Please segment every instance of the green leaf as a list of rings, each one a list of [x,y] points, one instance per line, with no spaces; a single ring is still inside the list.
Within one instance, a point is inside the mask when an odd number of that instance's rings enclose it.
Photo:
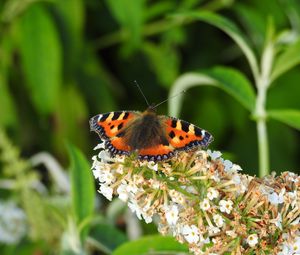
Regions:
[[[62,39],[62,43],[64,59],[64,68],[65,72],[70,78],[74,78],[74,72],[76,72],[79,66],[82,64],[80,54],[82,49],[83,41],[84,12],[84,5],[83,0],[66,0],[62,1],[57,1],[54,7],[60,22],[60,26],[58,26],[59,31]]]
[[[64,149],[61,145],[61,141],[65,139],[75,145],[79,147],[83,150],[89,150],[88,133],[83,130],[79,130],[73,127],[78,125],[85,124],[88,118],[88,112],[82,91],[77,86],[77,84],[71,82],[62,87],[59,94],[59,100],[55,108],[55,112],[53,115],[56,121],[56,130],[52,135],[52,139],[53,145],[57,153],[64,154]]]
[[[254,110],[255,100],[255,94],[254,90],[249,81],[243,74],[236,70],[231,68],[225,67],[216,67],[209,70],[197,72],[183,74],[175,81],[169,94],[174,95],[179,93],[192,87],[200,85],[209,85],[218,87],[222,89],[241,103],[244,107],[250,111]],[[169,110],[170,115],[174,116],[178,116],[182,103],[182,95],[178,95],[175,99],[169,101]]]
[[[70,173],[71,181],[71,192],[73,213],[74,213],[78,225],[88,218],[92,216],[94,210],[95,192],[95,186],[94,181],[92,175],[92,171],[90,170],[90,166],[88,162],[84,156],[78,149],[71,145],[68,145],[68,149],[71,161]]]
[[[135,46],[140,43],[141,39],[142,30],[142,26],[144,21],[145,0],[130,0],[132,1],[124,0],[105,0],[112,14],[122,27],[128,30],[130,42]]]
[[[251,6],[240,2],[235,5],[234,6],[234,11],[237,13],[239,18],[246,29],[252,40],[254,42],[258,49],[262,48],[264,42],[266,30],[266,17],[261,15],[254,6]]]
[[[166,87],[170,87],[170,85],[175,79],[178,74],[179,65],[179,61],[177,51],[170,45],[163,44],[161,45],[157,45],[150,43],[143,43],[143,50],[148,57],[151,66],[157,78],[160,82],[162,84]]]
[[[255,55],[244,35],[236,25],[228,19],[217,14],[210,12],[206,11],[190,12],[182,13],[174,15],[175,17],[188,19],[189,20],[198,20],[206,22],[212,25],[217,27],[230,36],[241,49],[245,55],[248,61],[255,79],[258,79],[259,74],[258,63]]]
[[[271,76],[271,80],[273,81],[286,72],[292,68],[300,63],[300,39],[294,43],[288,46],[284,52],[279,55],[275,61],[274,67]]]
[[[119,246],[124,243],[128,240],[125,234],[113,226],[108,224],[102,223],[103,224],[98,224],[94,226],[91,230],[89,234],[89,237],[94,239],[93,243],[97,246],[103,251],[110,253]]]
[[[20,20],[19,26],[21,34],[19,46],[22,60],[22,66],[24,73],[28,92],[37,111],[41,114],[45,114],[52,113],[57,102],[58,91],[62,81],[62,64],[61,47],[55,25],[51,17],[45,8],[40,4],[34,4],[28,9]]]
[[[16,111],[12,96],[11,96],[10,92],[7,87],[7,85],[2,74],[1,69],[0,71],[0,125],[6,126],[10,126],[17,123],[16,122],[17,118]]]
[[[159,254],[177,254],[181,252],[188,252],[188,248],[184,245],[177,242],[174,238],[170,237],[166,237],[155,235],[151,236],[147,236],[142,238],[141,239],[129,242],[122,245],[113,252],[112,255],[122,255],[126,254],[135,255],[139,255],[154,254],[152,253]]]
[[[300,110],[292,109],[283,109],[279,110],[269,110],[268,112],[268,116],[272,118],[290,126],[296,129],[300,130]]]
[[[0,46],[1,57],[0,60],[0,125],[7,126],[11,126],[17,122],[17,116],[16,112],[15,103],[9,89],[8,84],[8,70],[11,63],[12,49],[12,44],[10,38],[7,36],[2,39]]]

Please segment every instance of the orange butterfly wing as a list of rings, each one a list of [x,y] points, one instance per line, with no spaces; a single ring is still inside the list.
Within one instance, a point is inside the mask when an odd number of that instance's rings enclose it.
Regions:
[[[117,154],[129,154],[131,149],[126,143],[124,136],[126,135],[126,131],[132,122],[132,121],[141,116],[140,112],[126,111],[118,111],[114,112],[110,112],[102,114],[96,115],[90,119],[90,127],[91,131],[95,131],[100,137],[102,139],[106,141],[106,146],[112,153]]]
[[[171,146],[176,150],[187,150],[191,149],[195,147],[202,147],[206,148],[213,140],[212,135],[208,132],[188,122],[175,118],[170,117],[160,116],[164,125],[167,138]]]

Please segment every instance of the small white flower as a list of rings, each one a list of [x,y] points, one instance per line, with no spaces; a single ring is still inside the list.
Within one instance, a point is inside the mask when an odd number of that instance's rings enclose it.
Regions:
[[[188,243],[197,243],[199,241],[200,237],[200,232],[198,228],[194,225],[188,226],[190,225],[185,225],[182,229],[181,233],[182,233],[183,237],[184,236]]]
[[[102,142],[98,144],[94,147],[94,149],[92,150],[105,149],[105,144],[106,143]]]
[[[281,247],[281,251],[278,253],[276,254],[279,255],[291,255],[292,254],[289,248],[288,244],[284,243],[283,243]]]
[[[218,190],[215,189],[211,187],[209,188],[208,188],[207,192],[207,196],[209,200],[213,200],[214,198],[218,198],[219,194]]]
[[[219,233],[220,231],[220,229],[218,227],[210,226],[207,228],[208,230],[209,235],[213,235]]]
[[[229,230],[225,232],[227,233],[226,234],[231,237],[234,238],[238,237],[237,236],[236,232],[233,230]]]
[[[171,197],[172,201],[179,204],[183,204],[184,203],[184,199],[183,195],[179,192],[173,189],[169,190],[169,196]]]
[[[11,244],[17,244],[25,235],[27,230],[26,223],[26,216],[24,212],[21,208],[18,208],[16,204],[14,202],[10,201],[8,202],[0,200],[0,243]]]
[[[135,212],[139,220],[143,219],[142,218],[142,212],[143,214],[142,210],[138,204],[136,200],[133,200],[128,203],[128,206],[134,214]]]
[[[149,168],[155,171],[158,171],[158,164],[153,161],[149,161],[147,165],[148,167]]]
[[[287,194],[291,201],[291,205],[293,209],[297,204],[298,199],[297,190],[292,191],[294,192],[288,192]]]
[[[255,247],[258,242],[258,238],[257,234],[252,234],[248,236],[247,240],[246,240],[250,247]]]
[[[212,160],[215,160],[221,157],[222,155],[223,154],[219,151],[215,151],[207,150],[207,154],[211,157]]]
[[[119,194],[119,199],[125,202],[128,200],[128,195],[129,195],[127,190],[127,186],[128,186],[126,182],[122,182],[117,189],[117,193]]]
[[[109,200],[111,201],[112,199],[113,189],[109,186],[105,184],[101,184],[100,187],[100,188],[99,192]]]
[[[300,237],[296,238],[294,242],[290,245],[290,249],[295,255],[300,253]]]
[[[111,172],[107,171],[103,171],[99,176],[99,178],[98,178],[100,182],[108,185],[114,182],[116,178]]]
[[[216,170],[214,173],[210,178],[216,182],[218,182],[216,183],[220,182],[220,177],[218,172]]]
[[[229,160],[224,160],[223,163],[225,168],[224,169],[225,172],[229,172],[232,168],[233,167],[233,163]]]
[[[146,224],[148,224],[152,222],[152,215],[148,214],[144,212],[142,212],[142,216],[144,219]]]
[[[171,206],[166,208],[165,216],[167,221],[169,225],[175,225],[177,223],[178,219],[179,209],[178,211],[178,206],[174,205]]]
[[[221,200],[219,203],[221,213],[222,212],[226,212],[228,214],[231,212],[233,203],[231,200],[225,201],[227,200]]]
[[[200,204],[200,208],[205,211],[208,211],[206,210],[210,209],[210,204],[208,199],[204,199]]]
[[[138,190],[138,188],[135,184],[135,183],[131,181],[132,182],[129,182],[126,189],[128,193],[136,194]]]
[[[224,224],[224,220],[222,216],[217,214],[215,214],[213,215],[213,219],[214,223],[218,226],[216,227],[222,227]]]
[[[100,178],[101,174],[101,171],[98,169],[94,169],[92,170],[93,174],[93,175],[96,180]]]
[[[103,162],[105,163],[110,161],[112,160],[111,156],[109,152],[105,150],[102,150],[98,155],[99,159]]]
[[[282,189],[278,195],[276,192],[271,192],[273,193],[268,194],[268,199],[271,204],[276,205],[280,204],[284,202],[284,199],[285,189]]]
[[[282,217],[281,213],[278,213],[276,218],[272,220],[269,221],[274,224],[281,230],[282,230]]]
[[[124,167],[121,163],[120,166],[119,164],[115,170],[116,172],[117,173],[122,175],[124,172]]]
[[[242,169],[239,165],[235,164],[234,163],[231,169],[231,170],[235,172],[242,171]]]

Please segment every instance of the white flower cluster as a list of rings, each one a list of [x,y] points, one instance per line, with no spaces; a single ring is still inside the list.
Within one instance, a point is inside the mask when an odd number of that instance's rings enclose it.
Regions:
[[[22,209],[21,209],[12,201],[2,201],[4,200],[0,201],[0,242],[7,244],[15,244],[17,243],[25,236],[26,232],[26,218],[25,214]]]
[[[127,202],[130,209],[136,214],[139,219],[144,219],[146,223],[150,223],[155,215],[159,218],[158,230],[164,235],[168,234],[172,235],[180,242],[187,242],[192,253],[197,254],[222,254],[226,252],[234,252],[234,254],[252,254],[253,251],[258,252],[262,249],[273,254],[284,255],[295,255],[299,253],[299,233],[294,231],[299,225],[300,218],[299,201],[299,177],[288,173],[282,174],[279,179],[272,178],[260,180],[240,173],[241,167],[221,158],[221,153],[208,151],[183,152],[166,162],[154,163],[123,156],[111,158],[102,144],[95,149],[101,149],[100,153],[93,157],[93,174],[100,184],[99,192],[111,201],[114,193],[123,201]],[[281,243],[277,236],[287,230],[287,225],[291,225],[288,236]],[[269,240],[278,245],[270,248]],[[281,189],[275,188],[279,182]],[[277,243],[271,238],[277,238]],[[283,206],[284,203],[291,206]]]

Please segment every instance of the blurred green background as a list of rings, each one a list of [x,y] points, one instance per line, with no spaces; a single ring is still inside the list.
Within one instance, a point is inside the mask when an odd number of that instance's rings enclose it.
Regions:
[[[237,26],[261,64],[265,47],[269,41],[274,42],[274,63],[281,64],[281,71],[267,91],[266,109],[292,109],[292,113],[268,119],[267,125],[270,153],[270,171],[299,171],[300,156],[300,112],[300,69],[297,65],[300,61],[300,2],[296,0],[248,0],[243,1],[225,0],[184,0],[180,1],[168,0],[157,1],[135,0],[0,0],[0,126],[1,136],[0,189],[1,199],[12,200],[21,205],[30,221],[27,228],[36,230],[27,233],[25,239],[0,246],[4,254],[46,254],[66,250],[70,253],[71,248],[62,249],[63,234],[70,226],[68,222],[60,225],[55,215],[68,206],[68,185],[52,180],[51,159],[63,169],[67,169],[73,156],[73,169],[89,166],[94,147],[99,141],[97,135],[90,133],[88,122],[89,118],[99,113],[118,110],[146,110],[146,103],[133,82],[137,80],[149,101],[157,103],[167,98],[178,77],[188,72],[199,72],[211,75],[216,66],[225,66],[234,70],[251,85],[250,94],[255,90],[255,81],[245,55],[225,29],[235,32],[235,28],[225,22],[218,24],[217,19],[196,18],[188,13],[205,11],[222,16]],[[240,104],[243,99],[211,86],[196,86],[187,90],[183,97],[179,117],[205,129],[212,133],[215,139],[209,148],[222,151],[230,159],[241,166],[245,172],[253,175],[258,174],[258,149],[255,113]],[[94,254],[109,254],[129,237],[119,228],[125,228],[127,224],[118,222],[121,213],[116,213],[115,218],[110,220],[109,228],[115,237],[115,230],[121,236],[118,242],[108,245],[111,240],[108,236],[102,240],[99,236],[102,230],[96,229],[98,233],[96,240],[101,240],[109,249],[90,244]],[[37,194],[28,187],[29,180],[39,181],[46,193]],[[98,194],[96,206],[103,214],[103,222],[107,221],[106,215],[107,205]],[[171,110],[166,102],[158,108],[159,114],[168,115]],[[155,233],[153,226],[141,226],[145,233]],[[229,72],[223,83],[234,79]],[[47,152],[46,160],[40,159],[41,152]],[[42,200],[46,197],[52,201],[45,206]],[[38,162],[33,169],[32,163],[38,154]],[[56,225],[50,236],[46,230]],[[40,218],[40,223],[33,223],[35,217]],[[85,234],[80,241],[88,239]],[[59,201],[64,193],[64,202]],[[47,210],[49,205],[55,212]],[[223,75],[217,79],[223,82]],[[59,174],[68,174],[67,170]],[[177,103],[176,98],[171,101]]]

